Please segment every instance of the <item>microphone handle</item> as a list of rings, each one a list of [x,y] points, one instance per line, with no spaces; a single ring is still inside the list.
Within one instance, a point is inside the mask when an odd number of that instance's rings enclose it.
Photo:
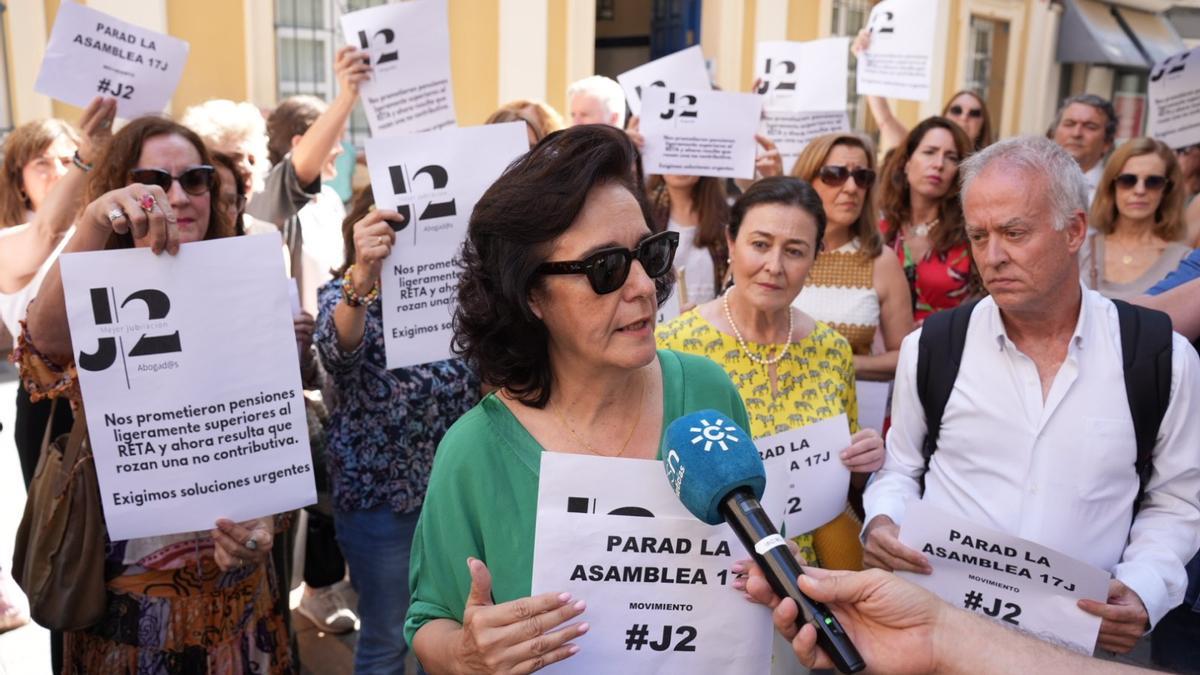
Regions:
[[[817,629],[817,643],[832,660],[837,670],[843,673],[855,673],[865,669],[865,663],[833,613],[822,603],[811,600],[799,590],[796,579],[803,572],[798,562],[754,495],[747,488],[739,488],[726,496],[720,507],[727,522],[760,567],[773,590],[780,598],[791,597],[802,612],[796,622],[797,628],[809,622]]]

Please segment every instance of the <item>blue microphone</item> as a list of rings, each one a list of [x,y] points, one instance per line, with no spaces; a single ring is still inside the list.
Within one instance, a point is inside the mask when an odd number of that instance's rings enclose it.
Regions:
[[[714,410],[704,410],[682,416],[670,424],[666,432],[667,446],[663,453],[663,463],[671,488],[690,512],[702,521],[712,525],[728,523],[760,568],[775,593],[782,598],[790,596],[801,610],[796,627],[812,622],[817,631],[818,644],[830,657],[839,672],[854,673],[865,669],[865,663],[833,613],[825,606],[808,598],[798,588],[797,577],[804,572],[759,502],[766,485],[765,468],[751,437],[726,415]]]

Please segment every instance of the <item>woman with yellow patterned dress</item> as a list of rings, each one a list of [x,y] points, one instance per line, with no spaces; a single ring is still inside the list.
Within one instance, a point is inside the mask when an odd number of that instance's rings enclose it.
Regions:
[[[852,474],[852,488],[864,485],[869,474],[882,466],[884,455],[883,441],[875,430],[858,428],[853,359],[849,343],[835,329],[792,307],[818,254],[825,229],[825,216],[819,194],[807,183],[794,177],[764,178],[750,187],[733,206],[727,236],[733,285],[720,296],[658,328],[659,347],[704,355],[724,367],[741,393],[750,418],[751,433],[758,438],[801,427],[845,413],[849,420],[853,443],[839,455]],[[861,525],[848,507],[843,515],[823,527],[796,539],[806,563],[831,569],[862,569],[862,549],[858,536]]]

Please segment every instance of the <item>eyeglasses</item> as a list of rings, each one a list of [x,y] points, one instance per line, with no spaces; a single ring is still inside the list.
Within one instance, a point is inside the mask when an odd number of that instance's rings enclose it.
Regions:
[[[200,165],[189,168],[177,177],[164,170],[160,169],[134,169],[130,171],[130,178],[132,182],[148,185],[157,185],[166,192],[170,190],[173,182],[177,180],[184,191],[193,196],[201,195],[210,191],[214,183],[215,169],[209,165]]]
[[[1146,190],[1151,191],[1159,191],[1165,188],[1169,189],[1171,183],[1165,176],[1157,175],[1140,176],[1133,174],[1124,173],[1118,175],[1114,180],[1115,184],[1121,188],[1126,189],[1134,189],[1141,180]]]
[[[821,168],[818,173],[818,178],[825,184],[832,187],[838,187],[844,184],[852,176],[857,186],[867,189],[873,184],[877,174],[872,170],[865,168],[857,168],[852,170],[845,166],[829,165]]]
[[[580,261],[556,261],[543,263],[537,268],[537,272],[544,275],[585,274],[594,292],[599,295],[608,294],[622,287],[627,278],[635,258],[640,262],[647,275],[654,280],[671,270],[679,238],[678,233],[667,231],[644,238],[633,250],[620,247],[602,249]]]
[[[959,116],[964,115],[964,110],[962,106],[956,104],[948,107],[948,113],[955,116]],[[965,110],[966,115],[971,118],[982,118],[983,112],[982,108],[976,108],[976,109]]]

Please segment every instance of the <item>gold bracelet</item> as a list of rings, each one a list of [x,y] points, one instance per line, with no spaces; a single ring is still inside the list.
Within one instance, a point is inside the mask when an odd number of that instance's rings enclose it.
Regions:
[[[381,290],[380,281],[377,279],[372,289],[364,296],[359,296],[353,288],[352,275],[355,265],[352,264],[346,271],[343,277],[342,291],[344,300],[348,306],[353,307],[367,306],[374,303],[379,299]]]

